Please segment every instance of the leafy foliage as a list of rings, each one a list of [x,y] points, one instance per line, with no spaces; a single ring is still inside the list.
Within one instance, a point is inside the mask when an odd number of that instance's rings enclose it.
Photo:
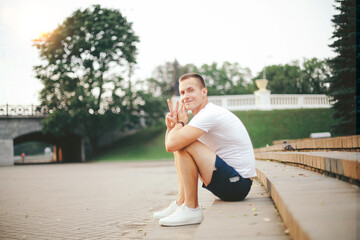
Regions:
[[[311,59],[306,59],[303,63],[301,83],[301,93],[323,94],[328,92],[328,84],[331,74],[329,65],[328,60],[318,60],[316,57]]]
[[[167,62],[163,65],[160,65],[156,67],[153,73],[153,77],[147,79],[149,87],[149,89],[152,89],[157,96],[163,96],[170,97],[174,94],[176,94],[175,88],[176,89],[177,88],[176,84],[177,80],[180,76],[179,72],[179,65],[177,61],[176,60],[172,63],[173,62]]]
[[[210,64],[204,64],[199,67],[193,64],[188,64],[181,66],[175,59],[175,63],[167,62],[163,65],[158,66],[155,70],[152,78],[147,79],[148,85],[157,95],[161,95],[169,97],[177,93],[178,86],[177,82],[179,77],[183,74],[189,72],[196,72],[200,74],[204,77],[207,87],[209,96],[214,95],[225,95],[252,94],[257,88],[255,84],[255,79],[261,79],[263,75],[263,70],[253,79],[250,69],[241,67],[239,63],[224,62],[221,64],[214,62]],[[320,60],[316,58],[305,59],[300,67],[298,61],[283,65],[272,65],[266,67],[266,77],[269,81],[268,88],[274,94],[323,94],[327,92],[329,79],[331,74],[327,60]]]
[[[323,94],[327,92],[329,77],[330,79],[330,71],[327,60],[319,60],[315,58],[310,59],[304,59],[302,66],[301,67],[297,61],[295,61],[289,64],[281,65],[272,65],[266,67],[266,77],[269,81],[267,88],[274,94]],[[262,78],[263,72],[262,70],[253,80]]]
[[[335,126],[336,132],[340,133],[343,135],[351,135],[356,133],[356,113],[359,117],[360,109],[356,110],[356,38],[359,38],[359,32],[356,32],[356,23],[360,25],[360,20],[356,18],[356,10],[360,12],[360,7],[356,5],[356,1],[352,0],[337,0],[338,6],[334,6],[338,10],[338,14],[334,15],[332,21],[334,24],[335,29],[332,37],[334,41],[330,46],[337,54],[337,56],[329,61],[332,71],[332,76],[330,80],[331,85],[330,86],[329,95],[333,97],[333,107],[335,110],[334,118],[339,120],[337,125]],[[357,134],[360,134],[360,129],[357,129]],[[360,102],[359,97],[357,100],[358,105]]]
[[[214,62],[211,65],[205,64],[200,67],[198,71],[206,80],[207,87],[209,95],[224,95],[247,94],[251,94],[248,84],[250,83],[251,75],[251,71],[247,68],[243,68],[237,63],[224,62],[221,66]]]
[[[255,85],[251,82],[251,71],[247,68],[243,68],[237,63],[224,62],[221,66],[215,62],[209,65],[204,63],[200,68],[193,64],[187,64],[182,66],[175,60],[173,63],[167,62],[163,65],[158,66],[155,70],[152,78],[147,79],[149,88],[156,92],[157,95],[161,95],[169,97],[173,95],[173,94],[178,95],[178,80],[181,75],[190,72],[196,72],[202,75],[205,79],[208,90],[208,95],[217,95],[246,94],[251,93],[256,89]]]
[[[287,64],[285,65],[274,65],[266,67],[266,77],[269,81],[268,84],[267,89],[271,90],[271,93],[276,94],[296,94],[300,92],[297,86],[297,82],[299,82],[300,78],[300,66],[293,64]],[[263,73],[262,72],[254,79],[258,79],[262,78]]]
[[[84,10],[77,10],[52,32],[44,35],[34,40],[34,44],[39,50],[43,64],[34,67],[36,76],[45,85],[40,94],[41,104],[49,109],[50,114],[44,121],[43,131],[58,136],[67,136],[74,133],[89,137],[94,151],[97,146],[97,139],[105,132],[116,127],[121,129],[137,127],[140,123],[140,119],[148,116],[155,117],[153,113],[146,112],[153,109],[154,101],[148,94],[133,92],[130,79],[137,51],[136,44],[140,40],[133,30],[132,26],[118,10],[101,8],[98,4]]]

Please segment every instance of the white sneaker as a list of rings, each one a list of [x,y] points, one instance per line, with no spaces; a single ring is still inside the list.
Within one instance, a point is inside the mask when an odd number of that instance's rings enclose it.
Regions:
[[[165,209],[161,211],[157,212],[156,211],[153,215],[154,218],[160,219],[168,216],[175,212],[179,207],[176,203],[176,201],[172,201],[174,202],[171,202],[169,206]]]
[[[203,218],[202,210],[200,207],[194,208],[189,208],[184,204],[178,208],[174,213],[168,216],[163,218],[159,221],[160,225],[167,226],[179,226],[195,224],[199,224],[202,222]]]

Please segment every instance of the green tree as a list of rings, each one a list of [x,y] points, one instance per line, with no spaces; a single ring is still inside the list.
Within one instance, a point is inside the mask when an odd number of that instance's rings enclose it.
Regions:
[[[40,94],[41,105],[47,106],[50,114],[44,122],[43,131],[58,136],[65,136],[73,134],[80,134],[88,137],[95,152],[97,148],[97,140],[105,131],[117,126],[124,128],[138,125],[141,117],[136,102],[140,102],[131,90],[130,79],[125,80],[126,76],[131,76],[137,50],[136,43],[140,41],[132,28],[132,24],[117,10],[101,8],[98,4],[84,10],[77,10],[53,31],[34,40],[34,44],[39,50],[42,64],[34,67],[36,76],[45,85]]]
[[[298,62],[294,62],[290,64],[280,65],[272,65],[266,67],[266,77],[269,81],[268,84],[267,89],[271,90],[271,94],[297,94],[301,93],[299,88],[301,76],[301,71]],[[263,78],[263,70],[254,79],[254,80]]]
[[[178,95],[178,78],[185,73],[194,72],[201,74],[204,77],[208,91],[208,95],[223,95],[246,94],[252,93],[255,89],[255,85],[251,81],[251,72],[249,68],[243,68],[237,63],[233,63],[225,62],[221,65],[215,63],[209,64],[203,64],[200,68],[193,64],[187,64],[183,66],[181,65],[175,60],[173,63],[167,62],[163,65],[158,66],[155,70],[152,78],[147,79],[149,88],[159,96],[171,97],[173,94]]]
[[[209,64],[203,64],[200,68],[193,64],[187,64],[183,66],[176,61],[172,62],[167,62],[163,65],[158,66],[154,71],[153,76],[147,80],[148,84],[148,88],[153,90],[157,96],[171,97],[173,94],[178,95],[178,80],[180,76],[186,73],[193,72],[199,73],[204,77],[208,91],[208,95],[223,95],[246,94],[252,93],[255,89],[255,85],[251,81],[251,72],[249,68],[243,68],[237,63],[233,63],[225,62],[221,65],[215,63]]]
[[[179,95],[178,90],[178,80],[180,76],[186,73],[191,72],[197,72],[197,67],[192,64],[188,64],[182,67],[175,59],[174,62],[166,62],[165,64],[157,66],[154,71],[151,78],[149,78],[146,80],[148,88],[152,90],[152,91],[156,96],[160,96],[165,98],[165,99],[170,97],[174,95]]]
[[[359,20],[356,19],[356,10],[360,11],[360,9],[356,7],[356,1],[352,0],[335,0],[339,5],[334,7],[338,10],[338,14],[334,15],[332,19],[335,29],[332,36],[333,42],[330,46],[334,50],[337,56],[329,61],[332,71],[332,76],[330,80],[330,85],[329,94],[333,99],[333,107],[335,111],[334,117],[338,122],[334,129],[337,134],[346,135],[351,135],[356,133],[356,35],[359,39],[359,33],[356,32],[356,23],[360,24]],[[359,129],[357,129],[357,134],[359,134]],[[358,114],[359,114],[360,109],[358,109]]]
[[[300,93],[307,94],[325,94],[328,89],[328,84],[331,74],[330,68],[327,60],[320,60],[316,58],[312,58],[310,59],[304,59],[301,71],[302,75],[299,83]]]
[[[221,66],[215,62],[209,65],[207,64],[202,65],[198,70],[200,74],[204,77],[206,82],[209,95],[227,95],[242,94],[253,93],[249,88],[252,84],[250,80],[251,78],[251,72],[249,68],[243,68],[237,63],[224,62]]]
[[[166,62],[165,64],[157,66],[152,74],[153,76],[146,81],[148,81],[149,89],[152,89],[155,94],[155,95],[160,96],[171,97],[175,92],[175,84],[177,80],[179,77],[178,68],[179,70],[179,65],[177,61],[172,62]]]
[[[300,67],[299,61],[293,61],[292,63],[283,65],[272,65],[266,67],[266,77],[269,81],[267,88],[274,94],[326,94],[328,87],[328,82],[331,74],[327,60],[320,60],[316,58],[309,59],[305,59]],[[263,70],[254,78],[254,80],[258,79],[263,78]]]

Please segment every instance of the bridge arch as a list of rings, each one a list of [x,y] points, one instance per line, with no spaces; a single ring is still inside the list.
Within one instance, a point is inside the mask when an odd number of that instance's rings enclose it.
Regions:
[[[57,146],[56,149],[57,159],[60,159],[60,154],[64,162],[76,162],[85,161],[85,153],[83,140],[81,136],[75,135],[60,138],[50,135],[46,135],[41,132],[42,126],[42,120],[46,117],[42,116],[0,116],[0,165],[14,165],[14,145],[25,142],[36,141],[46,142]]]

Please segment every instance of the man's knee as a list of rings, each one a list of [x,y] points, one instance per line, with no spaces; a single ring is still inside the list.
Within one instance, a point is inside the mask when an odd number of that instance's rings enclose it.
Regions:
[[[195,141],[182,149],[175,152],[173,153],[179,156],[185,154],[191,154],[191,152],[196,151],[197,147],[202,144],[197,140]]]
[[[202,143],[197,140],[187,146],[183,149],[181,150],[185,151],[185,152],[190,154],[194,152],[195,151],[197,151],[202,144]]]
[[[208,149],[204,144],[197,140],[187,146],[186,148],[185,146],[185,151],[191,154],[192,153],[197,151],[201,151],[204,148]]]

